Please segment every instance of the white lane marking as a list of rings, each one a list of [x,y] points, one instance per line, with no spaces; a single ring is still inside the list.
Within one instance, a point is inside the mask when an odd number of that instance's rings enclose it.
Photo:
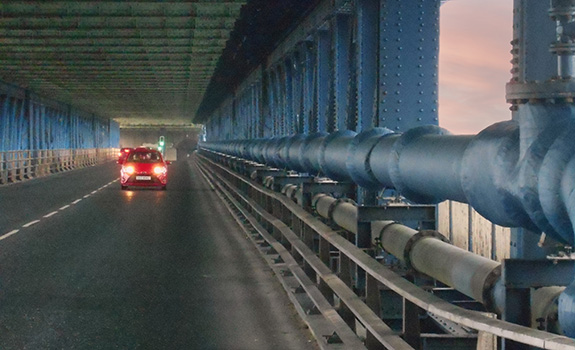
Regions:
[[[39,220],[35,220],[33,221],[28,223],[22,226],[23,228],[27,228],[41,221]]]
[[[1,236],[0,235],[0,240],[2,240],[11,236],[12,235],[13,235],[19,232],[19,230],[17,229],[12,231],[11,231]]]
[[[15,229],[1,236],[0,235],[0,240],[3,240],[19,232],[21,230],[19,229]],[[119,180],[117,179],[101,187],[96,190],[91,192],[91,194],[87,194],[82,198],[86,198],[90,196],[100,190],[104,188],[117,181]],[[22,228],[27,228],[40,222],[40,220],[34,220],[22,226]],[[58,213],[58,211],[54,211],[50,213],[43,216],[44,218],[48,218]],[[61,211],[66,209],[70,207],[72,205],[68,204],[58,209]],[[82,200],[83,199],[78,199],[74,201],[70,204],[76,204]]]

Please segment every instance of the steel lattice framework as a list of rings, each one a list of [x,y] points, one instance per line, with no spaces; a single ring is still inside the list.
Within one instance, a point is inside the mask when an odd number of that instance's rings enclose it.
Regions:
[[[0,5],[0,79],[33,91],[38,94],[120,122],[171,123],[180,121],[189,123],[196,110],[245,0],[207,1],[3,1]]]

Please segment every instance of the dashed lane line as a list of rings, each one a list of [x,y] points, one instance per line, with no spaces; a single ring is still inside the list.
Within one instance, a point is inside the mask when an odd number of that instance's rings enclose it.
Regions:
[[[32,221],[22,226],[23,228],[27,228],[41,221],[39,220],[36,220]]]
[[[83,199],[81,198],[74,201],[69,204],[62,206],[58,211],[54,211],[43,216],[44,218],[48,218],[55,215],[60,211],[66,210],[67,208],[78,203]],[[115,179],[109,183],[86,195],[82,198],[87,198],[117,181],[120,179]],[[0,240],[3,240],[21,231],[19,229],[15,229],[1,236],[0,235]],[[34,220],[22,226],[22,228],[27,228],[40,222],[40,220]]]
[[[7,238],[19,232],[21,230],[17,229],[12,231],[11,231],[1,236],[0,235],[0,240],[6,239]]]

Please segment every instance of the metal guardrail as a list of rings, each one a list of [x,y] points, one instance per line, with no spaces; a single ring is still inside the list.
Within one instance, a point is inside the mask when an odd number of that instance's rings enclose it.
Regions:
[[[291,252],[294,261],[302,262],[307,274],[312,274],[319,282],[318,287],[328,301],[336,295],[344,306],[342,316],[352,330],[356,320],[365,326],[370,342],[365,342],[367,349],[378,348],[383,344],[387,349],[410,349],[409,331],[404,329],[403,339],[391,330],[373,310],[379,310],[379,285],[383,285],[401,296],[406,304],[415,306],[435,315],[483,333],[544,349],[575,349],[575,341],[571,338],[529,328],[492,318],[480,312],[460,308],[418,287],[378,262],[363,250],[357,247],[339,232],[335,231],[316,217],[286,197],[261,186],[204,157],[199,158],[203,167],[209,167],[209,173],[218,178],[218,186],[228,191],[254,222],[267,230],[271,234],[262,236],[276,251]],[[354,264],[366,272],[367,283],[365,303],[352,291],[350,269]],[[340,256],[340,274],[338,277],[330,268],[330,247],[336,249]],[[319,239],[319,257],[313,250],[314,236]],[[329,313],[325,313],[326,318],[330,317]]]
[[[34,178],[41,177],[56,173],[96,165],[108,161],[114,160],[117,156],[118,149],[112,148],[105,149],[69,149],[47,150],[24,150],[0,152],[0,185],[18,182]]]

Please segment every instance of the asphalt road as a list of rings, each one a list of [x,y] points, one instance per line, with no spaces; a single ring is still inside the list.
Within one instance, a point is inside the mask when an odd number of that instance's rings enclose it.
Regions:
[[[119,169],[117,164],[107,164],[0,187],[0,349],[315,349],[305,326],[299,321],[279,283],[195,168],[186,163],[176,162],[169,168],[168,191],[145,190],[121,191],[118,181]]]

